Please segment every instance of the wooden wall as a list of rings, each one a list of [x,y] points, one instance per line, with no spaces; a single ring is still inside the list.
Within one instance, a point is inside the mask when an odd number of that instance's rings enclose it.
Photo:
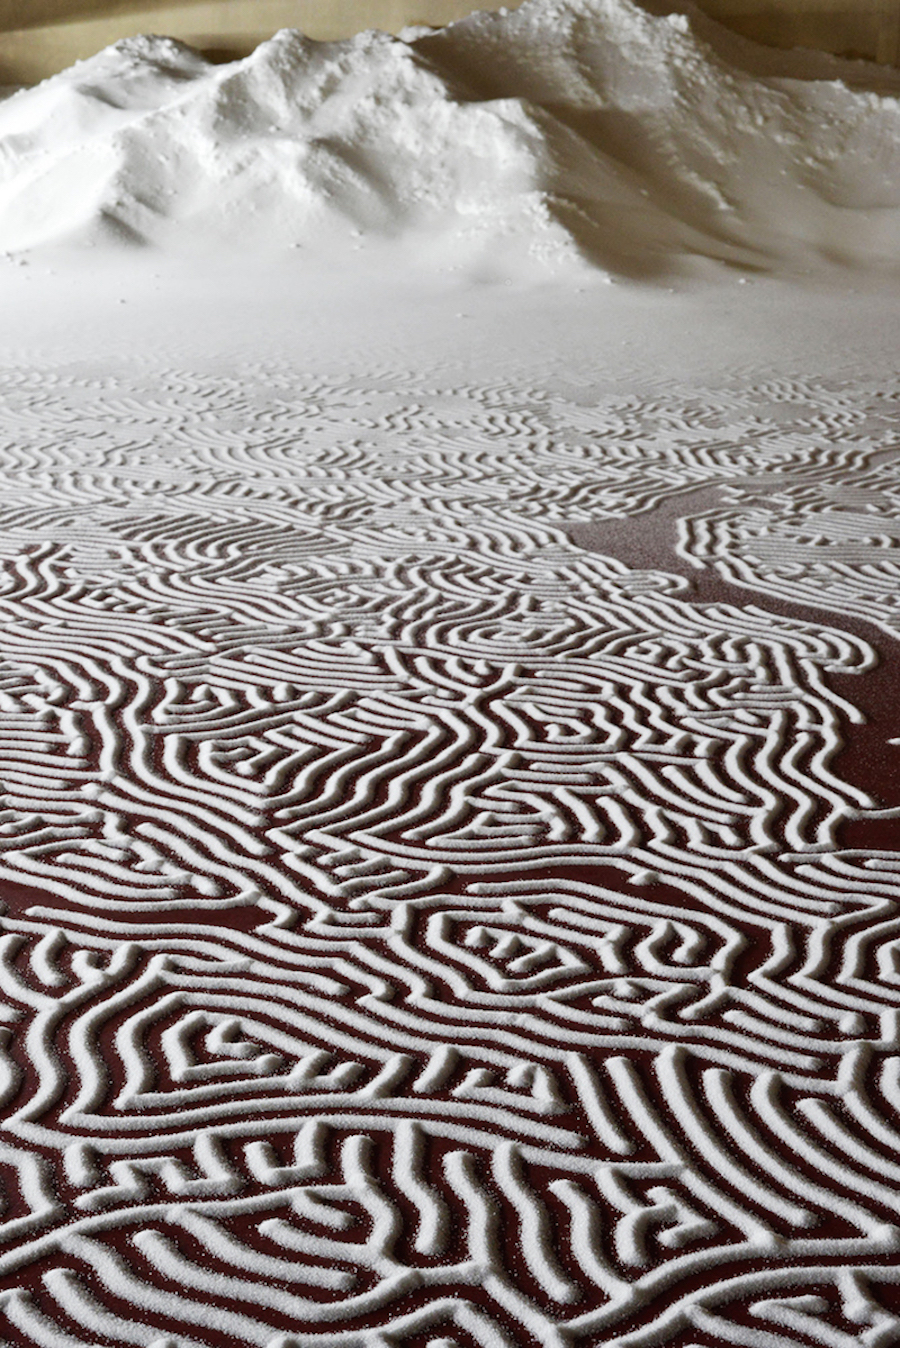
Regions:
[[[282,26],[297,26],[318,39],[345,36],[369,26],[394,31],[411,22],[445,23],[479,6],[478,0],[189,0],[20,0],[0,0],[0,84],[31,83],[128,34],[164,31],[225,59],[242,54]],[[756,40],[778,46],[808,46],[900,65],[900,0],[697,0],[708,13]],[[497,8],[501,0],[482,0],[481,8]]]

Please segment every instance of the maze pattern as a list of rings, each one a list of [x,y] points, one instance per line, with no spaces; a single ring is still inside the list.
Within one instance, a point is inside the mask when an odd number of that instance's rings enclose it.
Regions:
[[[348,379],[268,366],[195,377],[143,366],[109,377],[7,370],[0,426],[1,791],[0,814],[0,1340],[4,1345],[315,1348],[638,1348],[639,1344],[880,1347],[900,1340],[900,858],[892,846],[847,846],[848,829],[890,830],[900,808],[844,775],[840,752],[865,730],[864,693],[897,633],[895,394],[855,385],[765,381],[691,393],[662,387],[617,395],[556,380],[483,386],[387,368]],[[655,557],[638,570],[601,544],[627,518],[658,523]],[[708,602],[691,576],[736,583]],[[574,542],[585,523],[598,531],[593,552]]]

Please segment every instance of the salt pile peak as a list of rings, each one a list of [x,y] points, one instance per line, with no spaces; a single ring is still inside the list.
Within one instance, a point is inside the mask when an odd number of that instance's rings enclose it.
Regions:
[[[217,67],[177,41],[155,37],[131,38],[0,104],[0,248],[15,251],[56,243],[149,242],[170,247],[344,247],[352,239],[400,239],[411,254],[419,246],[438,259],[498,251],[551,264],[584,257],[616,270],[646,274],[697,256],[760,268],[803,268],[821,261],[891,265],[900,252],[900,103],[895,89],[858,88],[861,65],[795,55],[766,63],[764,51],[682,13],[654,14],[630,0],[529,0],[517,11],[478,14],[440,30],[411,29],[397,37],[371,31],[341,43],[315,43],[294,30],[282,31],[244,60]]]
[[[182,45],[153,36],[125,41],[0,106],[0,246],[13,250],[64,240],[129,239],[171,244],[208,241],[280,246],[327,237],[336,225],[387,235],[444,225],[493,232],[516,225],[538,206],[546,152],[543,132],[519,99],[471,99],[417,53],[414,44],[372,32],[335,45],[315,43],[287,29],[232,66],[213,66]]]

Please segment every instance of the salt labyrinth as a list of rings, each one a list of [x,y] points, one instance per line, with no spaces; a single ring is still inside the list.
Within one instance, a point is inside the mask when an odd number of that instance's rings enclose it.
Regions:
[[[786,141],[733,177],[750,197],[719,232],[684,233],[661,214],[598,215],[580,236],[509,177],[465,220],[446,208],[357,219],[337,191],[323,213],[289,218],[265,155],[240,188],[241,117],[169,184],[172,208],[138,211],[133,167],[180,124],[186,143],[198,128],[194,84],[238,87],[267,57],[216,72],[179,48],[183,117],[160,103],[158,73],[117,84],[138,43],[0,105],[7,182],[43,182],[40,211],[0,209],[0,227],[23,231],[0,275],[0,783],[0,1106],[0,1345],[7,1348],[640,1348],[885,1347],[900,1340],[900,829],[898,305],[891,250],[858,199],[816,206],[781,181]],[[828,61],[832,76],[731,73],[685,24],[600,2],[568,7],[575,33],[606,36],[652,74],[651,48],[707,89],[707,127],[756,95],[795,109],[880,107],[881,163],[893,163],[892,94],[860,91],[873,72]],[[529,5],[522,18],[479,19],[404,43],[457,44],[500,24],[545,52],[562,10]],[[64,172],[72,110],[91,97],[103,173]],[[432,86],[415,107],[385,98],[378,153],[353,162],[363,184],[399,126],[427,128]],[[208,256],[212,218],[258,219],[245,249]],[[675,162],[685,120],[664,109],[654,126],[656,165]],[[399,45],[381,37],[309,57],[334,69]],[[449,100],[445,118],[511,116],[471,92]],[[219,218],[203,159],[232,184]],[[828,170],[866,178],[869,153]],[[836,114],[808,153],[847,130]],[[741,44],[743,65],[783,59]],[[345,123],[328,162],[351,159]],[[621,280],[623,270],[667,277],[656,286]],[[129,122],[122,89],[151,108]]]

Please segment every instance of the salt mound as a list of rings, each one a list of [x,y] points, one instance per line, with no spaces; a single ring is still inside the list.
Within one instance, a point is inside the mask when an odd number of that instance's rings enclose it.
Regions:
[[[532,225],[534,237],[554,231],[540,194],[554,171],[540,112],[518,99],[473,98],[419,54],[414,43],[371,32],[338,44],[314,43],[295,31],[282,31],[244,60],[225,67],[208,65],[196,52],[165,38],[128,39],[0,106],[0,247],[17,250],[51,242],[105,237],[171,243],[199,240],[275,246],[331,237],[336,227],[392,236],[412,230],[500,233]]]
[[[16,251],[58,243],[151,242],[169,247],[331,245],[353,234],[428,247],[445,258],[457,250],[498,249],[551,261],[584,256],[615,269],[642,274],[671,268],[680,257],[709,257],[763,269],[808,267],[823,261],[892,266],[900,254],[900,103],[896,88],[858,88],[861,66],[798,56],[765,63],[764,50],[734,38],[715,43],[716,26],[681,14],[653,14],[629,0],[528,0],[517,12],[475,15],[441,30],[410,30],[396,38],[373,31],[340,43],[318,43],[285,29],[244,60],[217,67],[178,42],[153,36],[127,40],[0,104],[0,249]]]

